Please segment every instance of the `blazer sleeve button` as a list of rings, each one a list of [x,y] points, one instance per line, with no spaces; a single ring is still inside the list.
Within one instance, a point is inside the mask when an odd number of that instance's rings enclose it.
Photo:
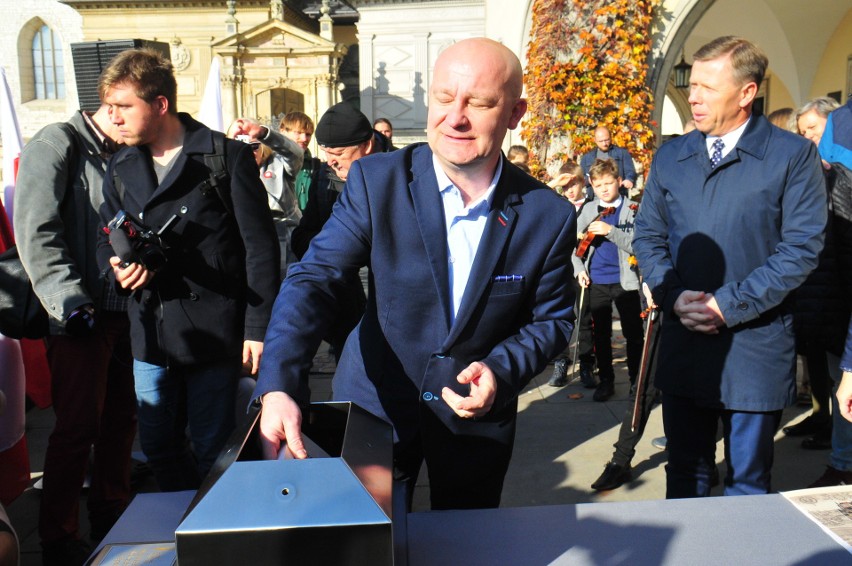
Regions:
[[[196,301],[200,298],[199,297],[196,293],[192,292],[189,295],[189,299],[192,301]]]
[[[748,310],[749,307],[747,302],[743,301],[740,301],[737,305],[737,309],[741,310],[743,311]]]

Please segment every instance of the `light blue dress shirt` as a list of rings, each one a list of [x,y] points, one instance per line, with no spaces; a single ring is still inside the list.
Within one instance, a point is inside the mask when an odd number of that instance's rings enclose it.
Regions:
[[[449,286],[452,301],[451,324],[455,321],[485,227],[496,184],[502,172],[502,159],[498,161],[498,165],[487,191],[478,199],[465,207],[459,190],[444,172],[433,154],[433,165],[441,195],[447,233]]]

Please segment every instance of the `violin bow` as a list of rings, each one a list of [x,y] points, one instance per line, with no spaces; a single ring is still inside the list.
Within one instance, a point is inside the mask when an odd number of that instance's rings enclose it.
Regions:
[[[635,385],[635,396],[631,424],[631,432],[635,432],[638,427],[642,417],[644,403],[643,402],[648,388],[647,379],[651,363],[651,359],[654,354],[655,339],[658,331],[657,322],[659,315],[659,308],[649,307],[643,311],[642,316],[646,322],[642,354],[640,366]]]
[[[574,344],[572,360],[571,374],[569,379],[569,383],[573,383],[575,379],[576,368],[579,363],[577,357],[581,327],[580,320],[582,316],[583,304],[586,287],[581,286],[580,298],[578,306],[579,315],[575,320],[577,321],[576,326],[576,340]]]

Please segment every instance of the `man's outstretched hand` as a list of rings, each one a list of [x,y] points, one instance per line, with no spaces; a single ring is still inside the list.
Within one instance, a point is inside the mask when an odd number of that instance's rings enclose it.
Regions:
[[[301,411],[297,403],[288,395],[282,392],[270,392],[263,395],[260,422],[260,433],[263,455],[265,459],[276,459],[284,443],[296,459],[303,459],[308,456],[301,435],[301,424],[302,418]]]

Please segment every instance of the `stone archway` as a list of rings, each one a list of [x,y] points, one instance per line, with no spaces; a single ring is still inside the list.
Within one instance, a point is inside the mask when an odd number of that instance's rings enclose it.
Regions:
[[[670,81],[674,67],[679,61],[679,57],[684,48],[687,39],[706,12],[713,4],[715,0],[685,0],[675,7],[676,13],[672,13],[672,19],[666,22],[659,38],[655,40],[655,46],[650,63],[649,76],[649,83],[653,93],[655,104],[652,114],[652,118],[657,125],[656,130],[657,140],[661,139],[660,124],[662,123],[663,101],[668,93],[670,99],[677,109],[681,119],[689,115],[688,106],[685,95],[674,89]]]

